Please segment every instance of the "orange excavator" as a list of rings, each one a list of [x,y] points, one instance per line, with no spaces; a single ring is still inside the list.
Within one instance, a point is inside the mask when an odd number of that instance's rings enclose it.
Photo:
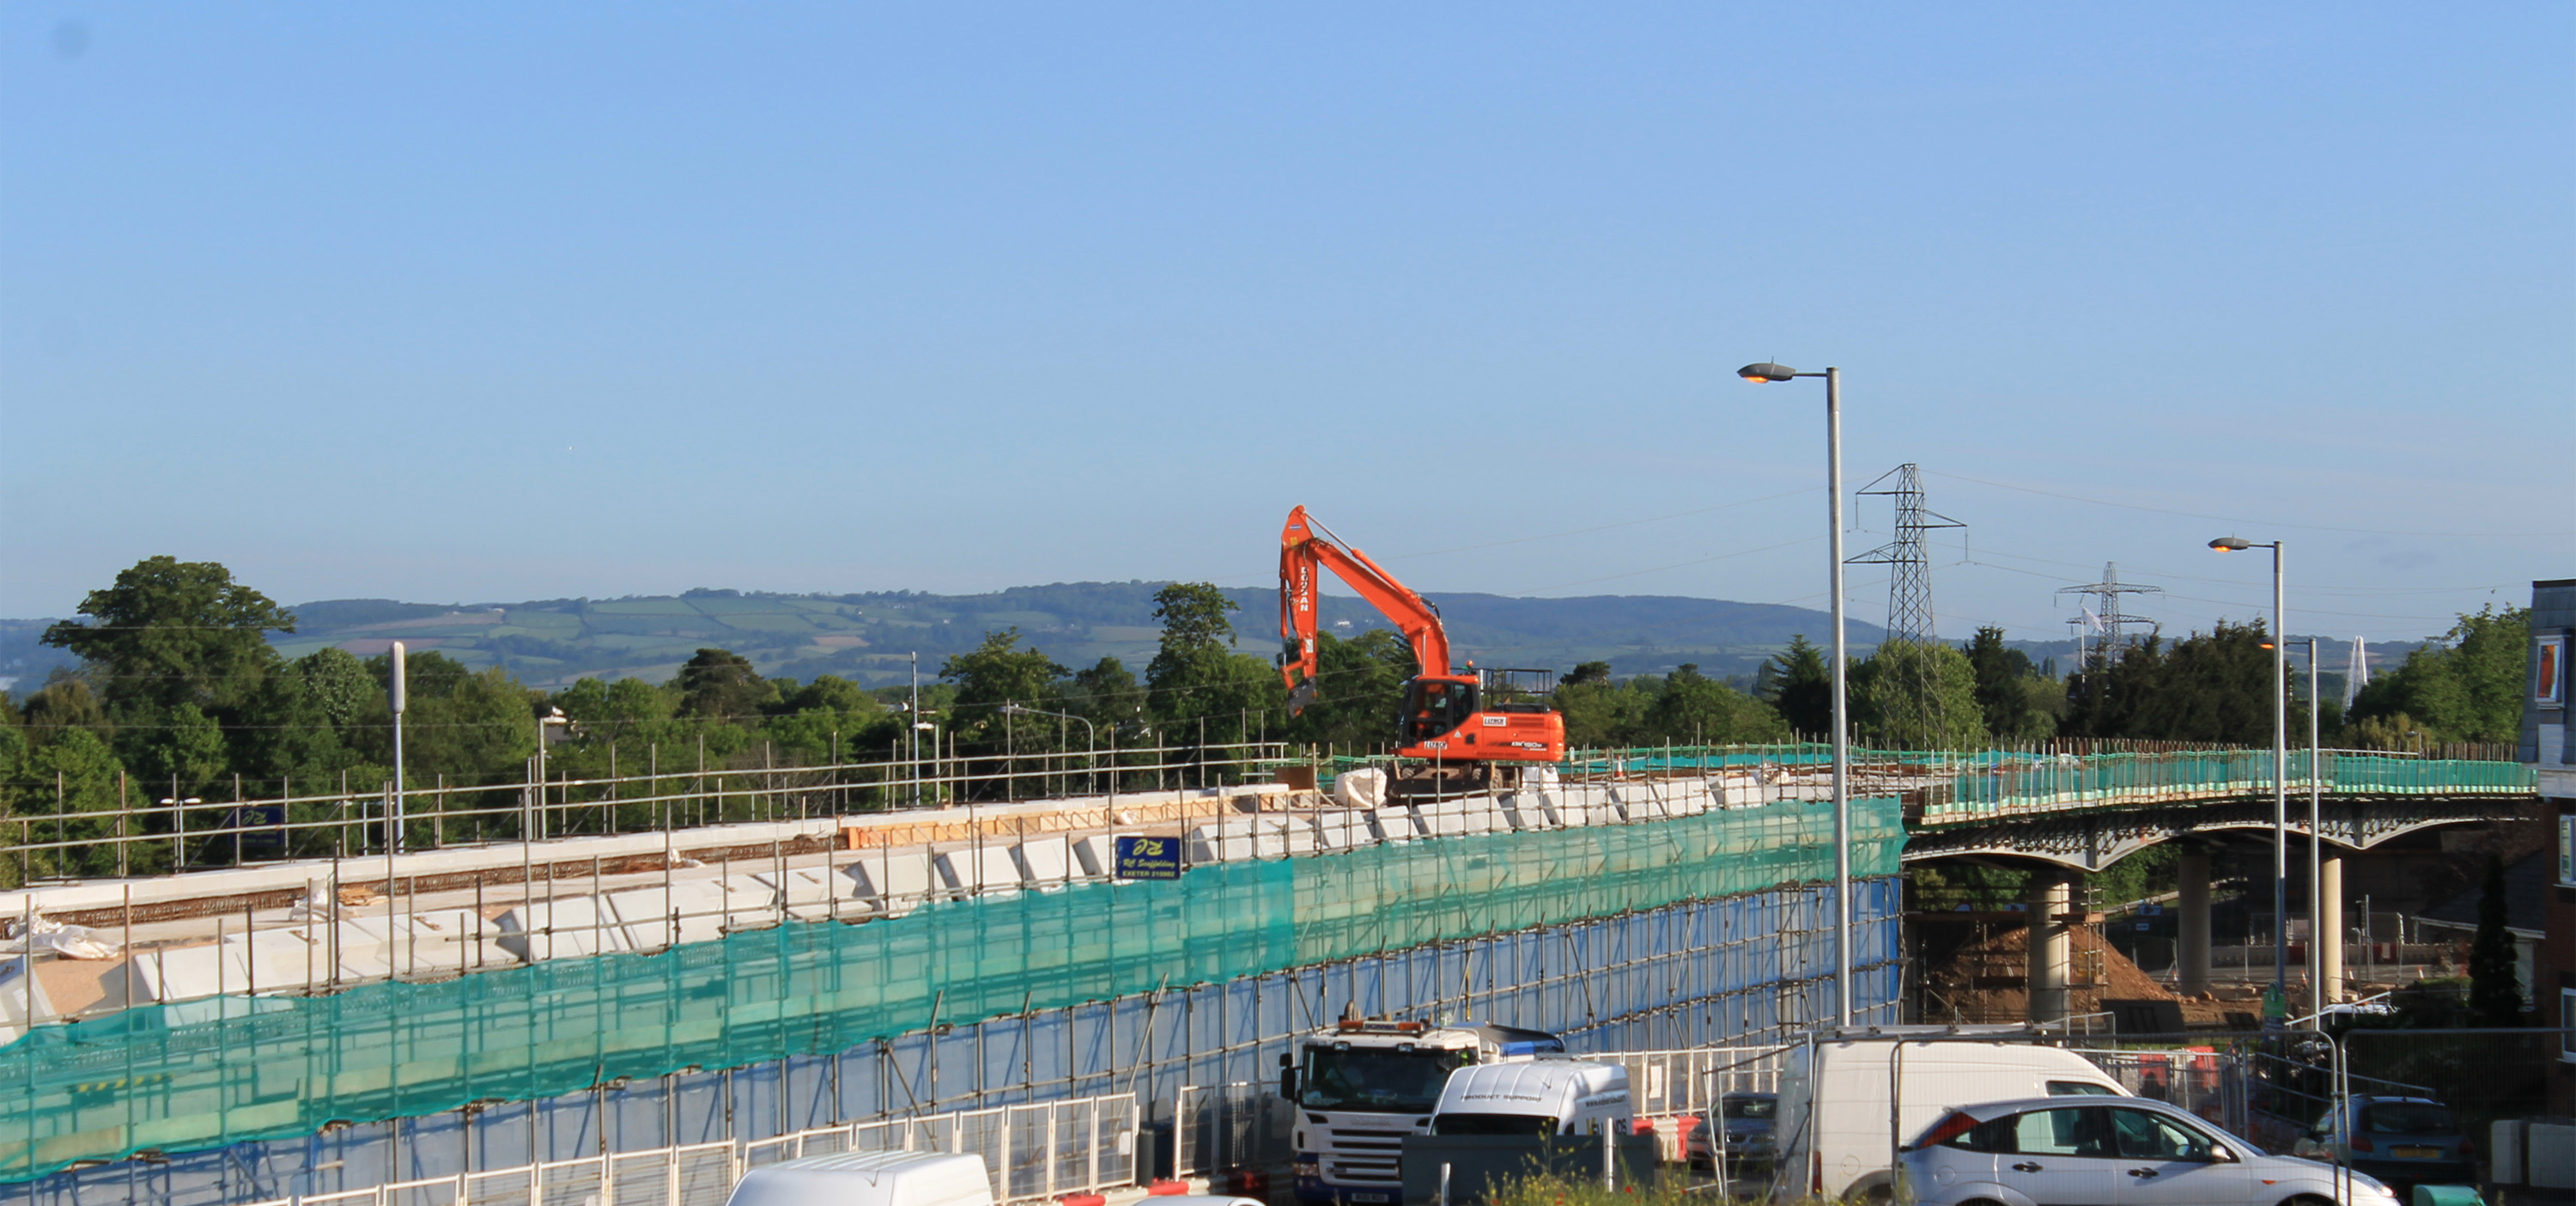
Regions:
[[[1403,768],[1390,785],[1399,797],[1421,797],[1483,790],[1492,786],[1496,764],[1556,763],[1566,756],[1562,715],[1536,700],[1553,688],[1553,672],[1543,670],[1454,668],[1437,608],[1310,517],[1302,504],[1290,512],[1281,536],[1281,670],[1293,716],[1318,697],[1316,644],[1318,569],[1329,569],[1395,624],[1416,655],[1419,673],[1404,684],[1395,753],[1402,758],[1426,760],[1430,765]]]

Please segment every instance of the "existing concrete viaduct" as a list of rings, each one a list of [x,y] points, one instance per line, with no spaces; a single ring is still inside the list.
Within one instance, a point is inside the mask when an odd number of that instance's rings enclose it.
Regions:
[[[2035,877],[2023,907],[2040,921],[2030,944],[2030,999],[2034,1021],[2065,1017],[2072,966],[2073,890],[2076,879],[2153,845],[2179,842],[2179,984],[2187,994],[2209,988],[2211,944],[2209,838],[2269,836],[2275,822],[2268,751],[2189,751],[2075,758],[1999,759],[1966,773],[1903,785],[1909,840],[1901,858],[1908,864],[1955,858],[2007,861],[2052,872]],[[2312,782],[2305,750],[2290,762],[2288,811],[2294,861],[2306,857],[2295,845],[2309,835],[2310,787],[2316,790],[2323,846],[2319,860],[2320,916],[2312,920],[2325,999],[2336,1000],[2343,986],[2342,858],[2425,828],[2512,820],[2536,798],[2528,768],[2512,763],[2329,753]]]

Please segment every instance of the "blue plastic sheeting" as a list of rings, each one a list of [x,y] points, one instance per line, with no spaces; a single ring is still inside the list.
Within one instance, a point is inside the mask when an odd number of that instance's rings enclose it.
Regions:
[[[1830,814],[1826,805],[1780,804],[1645,825],[1487,836],[1385,846],[1336,856],[1202,866],[1179,881],[1108,885],[943,904],[868,925],[793,924],[650,955],[558,960],[432,984],[376,984],[328,998],[222,999],[135,1010],[94,1022],[43,1029],[0,1053],[0,1091],[17,1099],[0,1123],[0,1175],[19,1180],[149,1147],[177,1151],[312,1135],[328,1122],[433,1115],[476,1101],[537,1101],[619,1078],[642,1082],[685,1068],[735,1068],[904,1040],[928,1047],[919,1060],[894,1059],[870,1112],[961,1095],[956,1068],[970,1068],[974,1098],[1014,1079],[992,1074],[986,1027],[974,1027],[976,1051],[956,1050],[964,1025],[1201,984],[1223,985],[1214,1022],[1188,1013],[1190,1051],[1242,1049],[1319,1023],[1296,994],[1259,988],[1275,972],[1328,964],[1324,999],[1441,1000],[1443,983],[1473,984],[1439,959],[1365,957],[1492,935],[1621,918],[1564,948],[1585,991],[1585,1015],[1537,1019],[1538,1026],[1617,1017],[1688,998],[1683,968],[1621,951],[1674,948],[1674,935],[1641,941],[1630,932],[1692,911],[1648,912],[1828,877]],[[1855,803],[1855,874],[1893,874],[1903,838],[1895,800]],[[1792,970],[1773,961],[1770,981],[1812,979],[1830,947],[1810,942]],[[1743,975],[1710,969],[1699,988],[1720,992]],[[1545,959],[1546,941],[1530,948],[1498,943],[1506,958]],[[1251,991],[1255,1007],[1224,1008],[1236,991]],[[1390,989],[1389,969],[1425,980]],[[1114,1016],[1102,1055],[1117,1055]],[[1332,970],[1354,978],[1335,992]]]

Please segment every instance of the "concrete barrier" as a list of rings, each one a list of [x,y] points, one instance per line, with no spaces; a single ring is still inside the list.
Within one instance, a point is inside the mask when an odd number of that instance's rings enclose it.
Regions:
[[[1019,871],[1008,846],[995,842],[989,845],[943,852],[934,857],[933,866],[942,888],[960,898],[976,895],[1018,890],[1020,883]]]
[[[1113,876],[1115,863],[1114,843],[1107,835],[1087,835],[1073,842],[1071,848],[1080,873],[1084,878],[1105,879]]]
[[[144,975],[153,999],[164,1002],[195,999],[227,992],[243,993],[251,981],[247,950],[237,943],[205,943],[181,947],[169,947],[143,953],[137,957],[137,967]]]
[[[1023,842],[1011,848],[1011,855],[1023,884],[1031,888],[1060,887],[1067,883],[1072,875],[1073,859],[1070,842],[1065,837],[1057,836]]]
[[[785,911],[789,916],[806,921],[824,920],[836,915],[835,888],[828,870],[821,867],[792,867],[782,871],[754,872],[752,880],[781,893],[785,902]]]
[[[1194,866],[1222,862],[1248,860],[1254,857],[1254,840],[1252,834],[1241,829],[1221,833],[1216,827],[1199,827],[1191,830],[1187,836],[1188,861]]]
[[[721,936],[725,903],[723,888],[713,881],[698,879],[673,882],[667,890],[659,885],[608,894],[603,898],[635,949],[648,950],[679,944],[711,940]]]
[[[572,896],[534,902],[505,912],[497,920],[500,946],[524,961],[581,956],[633,950],[625,930],[594,896]],[[352,965],[352,949],[344,942],[340,958],[345,975]],[[382,959],[381,955],[360,957]]]
[[[935,883],[931,855],[921,850],[897,851],[875,850],[863,853],[842,868],[841,873],[849,883],[852,901],[887,916],[905,916],[930,898]]]
[[[0,963],[0,1044],[12,1042],[25,1035],[32,1026],[52,1020],[56,1013],[38,978],[33,974],[31,957],[21,956]]]
[[[756,929],[778,924],[782,916],[779,910],[780,894],[775,886],[754,874],[744,873],[725,877],[719,884],[723,897],[723,925],[726,930]]]
[[[1331,852],[1360,848],[1380,840],[1375,830],[1371,812],[1359,810],[1332,810],[1315,814],[1313,820],[1321,850]]]

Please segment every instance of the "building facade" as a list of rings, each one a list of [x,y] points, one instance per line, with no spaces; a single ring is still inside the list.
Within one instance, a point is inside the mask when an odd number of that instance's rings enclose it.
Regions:
[[[2542,938],[2535,953],[2531,989],[2543,1019],[2576,1030],[2576,751],[2568,741],[2571,696],[2569,656],[2576,643],[2576,578],[2534,582],[2531,618],[2531,639],[2519,758],[2536,766],[2538,790],[2554,831]],[[2576,1115],[2576,1034],[2562,1035],[2560,1055],[2552,1074],[2550,1089],[2552,1113]]]

